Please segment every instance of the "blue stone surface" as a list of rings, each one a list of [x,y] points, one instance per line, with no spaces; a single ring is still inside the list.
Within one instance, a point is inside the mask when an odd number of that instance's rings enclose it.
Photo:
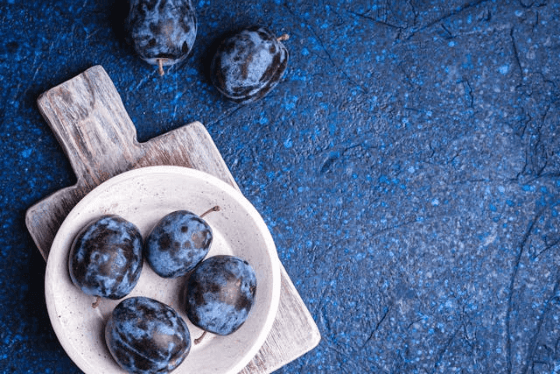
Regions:
[[[323,335],[318,347],[277,371],[283,373],[549,373],[560,371],[560,2],[540,0],[326,1],[195,1],[198,19],[197,37],[191,56],[159,76],[155,67],[141,60],[125,42],[121,24],[127,12],[123,1],[4,1],[0,1],[0,202],[0,373],[80,373],[61,347],[51,327],[44,302],[44,263],[24,225],[25,210],[41,199],[76,182],[75,176],[55,137],[35,106],[39,94],[100,63],[112,78],[142,142],[196,120],[206,125],[244,194],[260,212],[271,231],[283,263]],[[213,51],[224,35],[254,24],[262,24],[278,35],[286,33],[290,60],[282,82],[263,99],[245,107],[225,100],[212,85],[208,73]]]

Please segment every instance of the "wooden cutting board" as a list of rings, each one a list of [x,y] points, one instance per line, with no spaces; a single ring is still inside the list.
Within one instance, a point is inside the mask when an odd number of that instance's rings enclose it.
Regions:
[[[239,189],[235,181],[205,127],[199,122],[192,123],[142,143],[137,142],[135,127],[128,115],[116,88],[105,70],[100,66],[94,66],[72,79],[42,94],[38,100],[38,107],[69,159],[77,178],[77,183],[73,186],[60,190],[29,208],[26,214],[26,225],[41,254],[46,260],[55,235],[66,216],[82,197],[102,182],[125,171],[146,166],[163,165],[174,165],[194,168],[211,174]],[[314,348],[320,342],[320,334],[314,321],[282,265],[280,265],[282,278],[280,304],[275,322],[267,340],[256,356],[241,373],[269,373],[281,367]]]

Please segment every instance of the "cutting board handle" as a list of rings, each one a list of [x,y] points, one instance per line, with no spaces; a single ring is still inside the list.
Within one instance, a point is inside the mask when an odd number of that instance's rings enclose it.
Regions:
[[[51,89],[40,96],[38,100],[38,108],[51,128],[70,161],[78,180],[82,179],[87,185],[96,186],[111,176],[133,164],[140,156],[141,149],[137,142],[136,129],[125,109],[121,99],[112,81],[104,69],[100,66],[94,66],[78,76]]]

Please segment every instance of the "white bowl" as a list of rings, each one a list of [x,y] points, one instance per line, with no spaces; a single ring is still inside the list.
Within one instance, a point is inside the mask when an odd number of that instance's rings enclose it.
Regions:
[[[259,213],[241,193],[226,183],[208,174],[192,169],[173,166],[156,166],[142,168],[123,173],[101,184],[84,197],[72,210],[62,224],[55,238],[48,257],[45,281],[45,293],[48,312],[54,330],[63,348],[79,368],[87,374],[125,373],[114,361],[106,346],[104,336],[104,326],[110,314],[119,301],[103,299],[97,308],[91,307],[94,298],[83,293],[71,281],[68,270],[68,256],[71,244],[78,231],[90,221],[104,214],[116,214],[134,223],[145,237],[156,223],[166,214],[179,209],[189,210],[199,215],[216,205],[220,206],[220,211],[210,213],[204,218],[212,228],[214,237],[212,245],[207,257],[219,254],[232,254],[243,258],[251,264],[257,275],[257,289],[255,301],[248,318],[239,330],[228,336],[206,335],[201,343],[192,345],[191,351],[185,360],[173,373],[237,373],[244,368],[260,349],[272,327],[279,303],[281,281],[278,256],[272,237]],[[190,323],[183,309],[182,288],[186,279],[180,278],[172,280],[160,278],[145,261],[139,283],[128,296],[148,296],[170,305],[179,313],[188,324],[192,340],[201,335],[202,331]]]

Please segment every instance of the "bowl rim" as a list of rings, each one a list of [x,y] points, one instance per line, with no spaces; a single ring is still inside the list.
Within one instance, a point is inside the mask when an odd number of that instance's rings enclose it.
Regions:
[[[210,184],[219,189],[234,199],[252,219],[266,244],[265,249],[270,260],[272,273],[271,275],[272,291],[269,308],[266,320],[253,344],[238,363],[230,368],[227,373],[238,373],[252,360],[261,348],[269,335],[275,320],[280,302],[281,284],[280,262],[275,244],[271,234],[261,215],[251,203],[240,191],[224,181],[210,174],[196,169],[180,166],[161,165],[163,166],[148,166],[129,170],[108,179],[94,188],[81,199],[70,211],[59,228],[51,246],[51,250],[60,247],[61,237],[59,233],[63,233],[74,217],[78,215],[89,202],[97,196],[116,185],[131,179],[137,178],[154,173],[177,174],[187,178],[195,178]],[[55,295],[52,286],[56,279],[55,266],[61,261],[60,256],[54,255],[49,250],[45,274],[45,301],[51,325],[62,347],[75,364],[87,374],[94,373],[93,368],[74,348],[68,338],[64,339],[66,332],[61,322],[53,299]],[[125,296],[122,300],[129,296]]]

